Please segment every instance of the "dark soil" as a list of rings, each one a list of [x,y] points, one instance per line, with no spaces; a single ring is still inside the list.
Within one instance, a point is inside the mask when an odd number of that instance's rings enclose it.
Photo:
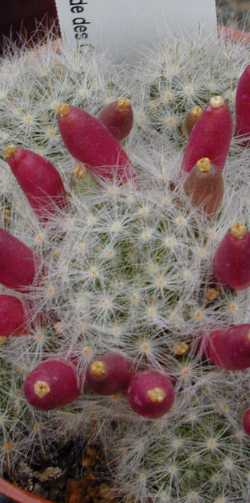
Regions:
[[[85,445],[80,438],[73,443],[69,442],[62,447],[57,445],[52,446],[49,458],[43,455],[41,451],[37,450],[31,463],[25,462],[18,464],[15,470],[15,478],[14,483],[26,490],[42,496],[56,503],[117,503],[118,499],[114,497],[114,492],[111,486],[111,474],[106,462],[104,455],[96,445]]]

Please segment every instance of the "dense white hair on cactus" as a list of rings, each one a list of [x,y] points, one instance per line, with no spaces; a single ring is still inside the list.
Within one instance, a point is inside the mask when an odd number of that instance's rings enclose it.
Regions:
[[[241,221],[249,225],[250,156],[248,149],[241,150],[234,138],[224,174],[225,190],[223,205],[217,218],[211,222],[197,209],[193,208],[182,190],[183,178],[180,174],[181,147],[186,141],[180,129],[185,115],[195,104],[205,106],[213,94],[224,94],[232,108],[237,79],[249,58],[249,48],[202,36],[198,40],[169,41],[156,53],[148,53],[139,68],[115,67],[89,50],[80,55],[63,48],[58,54],[50,48],[7,55],[1,61],[0,105],[1,114],[0,147],[10,142],[43,154],[57,166],[71,195],[69,210],[57,212],[45,228],[39,223],[5,163],[1,162],[0,192],[1,224],[43,256],[46,275],[41,283],[23,297],[30,302],[33,322],[43,312],[46,322],[41,318],[26,337],[14,338],[0,346],[1,371],[0,406],[1,467],[3,471],[8,449],[7,461],[20,459],[40,445],[49,456],[50,440],[73,438],[77,435],[100,437],[106,451],[114,458],[115,476],[124,498],[134,497],[138,503],[201,503],[206,497],[206,503],[244,503],[248,500],[250,467],[248,453],[249,441],[242,431],[239,417],[248,405],[249,370],[235,374],[218,370],[197,356],[197,347],[203,331],[235,323],[249,323],[249,293],[245,291],[237,294],[222,288],[213,303],[206,298],[212,259],[216,248],[232,224]],[[71,406],[59,411],[40,413],[27,405],[20,391],[23,377],[44,358],[57,357],[77,359],[77,372],[82,373],[95,355],[116,350],[133,360],[136,368],[147,366],[170,373],[176,381],[177,398],[171,411],[157,422],[141,418],[131,412],[124,397],[102,397],[86,394]],[[128,184],[123,186],[90,177],[83,169],[82,179],[78,178],[75,163],[64,147],[58,131],[54,111],[58,102],[67,102],[98,114],[103,105],[111,102],[121,96],[131,97],[135,116],[135,127],[125,145],[138,173],[138,185]]]

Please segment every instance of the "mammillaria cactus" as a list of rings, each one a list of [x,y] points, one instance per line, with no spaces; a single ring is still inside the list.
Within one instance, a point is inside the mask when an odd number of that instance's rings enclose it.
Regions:
[[[139,68],[115,67],[90,51],[74,55],[63,49],[58,55],[46,47],[35,53],[27,51],[2,59],[0,91],[0,146],[16,145],[15,149],[7,149],[7,162],[19,151],[28,155],[28,164],[18,165],[18,173],[3,160],[1,164],[0,191],[1,206],[0,259],[1,295],[16,297],[25,309],[25,337],[17,337],[15,319],[0,347],[1,373],[0,402],[1,469],[6,472],[41,444],[49,457],[52,440],[74,438],[98,433],[113,460],[113,476],[124,501],[164,503],[247,503],[249,496],[250,470],[248,421],[250,365],[248,352],[249,340],[249,151],[234,137],[230,147],[235,88],[248,59],[248,48],[202,37],[179,44],[170,41]],[[113,103],[129,100],[134,116],[134,126],[122,145],[110,125]],[[204,109],[187,140],[182,127],[189,113],[196,106]]]

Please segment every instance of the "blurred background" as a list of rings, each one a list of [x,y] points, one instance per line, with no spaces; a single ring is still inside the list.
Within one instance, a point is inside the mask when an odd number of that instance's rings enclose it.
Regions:
[[[217,8],[217,13],[218,19],[221,24],[232,26],[232,27],[246,31],[250,31],[250,0],[216,0]]]
[[[44,33],[44,27],[54,28],[56,34],[60,33],[57,21],[55,4],[53,0],[8,0],[6,1],[0,0],[0,47],[3,48],[6,42],[6,38],[10,37],[15,40],[17,44],[21,44],[23,39],[28,40],[41,40]],[[250,31],[250,0],[216,0],[218,19],[220,23],[231,26],[235,28]]]

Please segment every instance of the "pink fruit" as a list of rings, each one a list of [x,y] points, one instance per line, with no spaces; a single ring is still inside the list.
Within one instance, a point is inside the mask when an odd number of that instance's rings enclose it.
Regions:
[[[136,373],[132,378],[128,390],[128,398],[131,408],[139,415],[149,418],[158,418],[164,415],[172,407],[175,397],[175,393],[171,379],[168,375],[163,374],[156,371],[143,371]]]
[[[128,99],[121,98],[116,101],[111,103],[102,109],[99,115],[99,119],[106,127],[116,139],[120,141],[126,138],[129,134],[133,126],[133,112],[131,104]]]
[[[224,185],[222,171],[215,167],[208,158],[203,158],[198,161],[185,181],[184,186],[185,193],[190,197],[192,205],[200,208],[210,217],[214,215],[220,207],[223,199],[224,191]]]
[[[86,165],[91,170],[93,174],[107,179],[116,180],[120,183],[125,183],[135,178],[135,172],[125,152],[122,148],[120,144],[100,121],[83,110],[76,107],[72,107],[66,104],[63,104],[58,107],[58,121],[61,134],[65,145],[73,156]]]
[[[132,374],[132,370],[130,361],[120,354],[116,353],[107,353],[97,358],[90,363],[87,373],[86,380],[87,386],[95,392],[102,395],[110,395],[127,390]]]
[[[17,290],[24,291],[34,283],[39,265],[39,260],[38,258],[31,249],[8,232],[6,230],[0,229],[0,283],[1,283],[8,288]]]
[[[7,337],[12,336],[23,335],[26,327],[26,315],[24,306],[22,302],[18,298],[8,295],[0,295],[0,337]]]
[[[224,285],[236,290],[247,289],[250,285],[250,233],[244,224],[234,224],[231,228],[222,241],[216,251],[213,263],[213,268],[214,274],[218,282],[222,283]]]
[[[247,435],[250,435],[250,409],[247,409],[244,413],[243,415],[242,422],[244,430]]]
[[[24,391],[27,401],[34,407],[43,410],[48,410],[62,407],[72,402],[78,398],[80,393],[80,387],[75,368],[70,362],[56,359],[51,359],[41,363],[28,375],[24,383]]]
[[[244,143],[249,146],[250,136],[250,65],[248,65],[241,76],[238,83],[236,95],[236,135],[247,139],[248,136],[248,141]]]
[[[182,169],[187,172],[190,172],[200,158],[208,157],[215,166],[220,169],[224,168],[225,163],[228,153],[232,137],[233,130],[232,119],[230,112],[223,98],[219,96],[211,98],[210,103],[192,130],[190,136],[187,146],[185,150],[182,165]]]
[[[250,324],[244,324],[240,325],[235,325],[225,329],[214,330],[209,336],[206,342],[206,352],[207,358],[217,366],[224,369],[234,371],[246,369],[250,367]]]
[[[66,194],[61,176],[55,167],[48,160],[33,152],[10,145],[5,150],[4,156],[10,166],[12,171],[28,200],[31,206],[39,218],[44,221],[48,219],[59,208],[64,208],[67,204]]]

